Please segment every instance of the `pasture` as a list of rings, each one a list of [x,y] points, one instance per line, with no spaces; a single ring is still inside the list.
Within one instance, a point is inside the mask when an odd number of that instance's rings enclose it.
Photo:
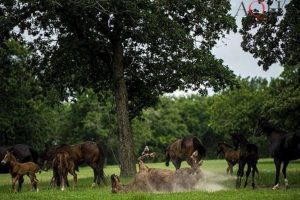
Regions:
[[[76,188],[69,187],[64,193],[58,189],[49,189],[49,183],[52,176],[52,171],[44,172],[36,175],[40,181],[39,185],[40,193],[32,192],[29,179],[25,176],[25,181],[21,193],[11,193],[11,179],[9,174],[0,174],[0,200],[8,200],[44,199],[53,199],[57,200],[62,199],[110,199],[157,199],[164,200],[189,199],[187,200],[200,199],[228,199],[232,200],[236,199],[240,200],[247,199],[300,199],[300,161],[291,162],[288,169],[288,178],[290,185],[290,189],[285,190],[283,186],[278,190],[275,191],[270,188],[273,186],[275,169],[272,159],[259,159],[258,168],[260,172],[260,178],[256,177],[257,188],[253,191],[249,185],[246,189],[235,190],[235,176],[225,175],[227,165],[225,160],[206,160],[201,168],[206,175],[199,185],[199,191],[167,193],[141,193],[111,194],[110,175],[114,173],[119,174],[119,166],[106,166],[104,170],[107,177],[107,185],[93,188],[91,186],[93,175],[91,167],[81,167],[78,176],[78,184]],[[148,167],[165,168],[164,163],[147,163]],[[132,178],[121,178],[121,183],[128,183]],[[71,175],[68,176],[71,187],[73,183]],[[234,168],[234,175],[237,171],[237,165]],[[279,181],[283,183],[282,174]],[[187,167],[186,161],[182,167]],[[174,169],[173,164],[168,168]]]

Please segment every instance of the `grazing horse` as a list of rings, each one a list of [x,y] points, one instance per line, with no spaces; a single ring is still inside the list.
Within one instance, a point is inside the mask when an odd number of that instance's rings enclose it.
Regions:
[[[217,155],[219,155],[222,151],[224,154],[224,156],[227,162],[228,166],[227,171],[226,169],[228,175],[229,171],[230,171],[231,176],[233,173],[233,167],[237,162],[238,164],[240,151],[239,149],[237,150],[234,149],[233,146],[230,145],[224,142],[219,142],[217,146]]]
[[[53,185],[60,186],[62,191],[64,191],[67,184],[67,176],[69,172],[73,177],[73,188],[76,184],[77,186],[77,175],[75,171],[75,167],[76,167],[74,162],[71,158],[68,152],[64,151],[60,151],[62,152],[57,152],[52,162],[53,176],[51,181],[51,185]]]
[[[1,161],[4,157],[7,151],[12,152],[13,154],[20,163],[29,162],[33,162],[37,163],[38,159],[38,154],[36,150],[35,150],[31,147],[25,144],[17,144],[15,145],[10,147],[4,148],[6,147],[0,147],[0,159]],[[0,165],[0,173],[9,173],[9,167],[6,165]],[[21,175],[18,181],[18,191],[21,191],[22,185],[24,181],[23,175],[22,177]]]
[[[283,162],[282,172],[284,176],[285,182],[285,187],[288,188],[288,182],[286,172],[288,164],[290,160],[295,160],[300,158],[300,132],[292,133],[288,133],[275,127],[268,122],[265,118],[260,118],[257,124],[256,135],[259,136],[265,133],[269,142],[269,147],[271,155],[274,159],[274,163],[276,167],[275,183],[272,189],[278,189],[280,185],[279,184],[279,178],[281,166]]]
[[[257,162],[259,158],[258,149],[257,145],[249,143],[245,137],[242,134],[238,133],[234,133],[230,135],[232,136],[233,144],[237,145],[240,152],[239,162],[239,166],[237,175],[236,188],[240,188],[241,184],[241,180],[244,174],[244,168],[247,163],[246,179],[245,182],[244,187],[248,186],[247,185],[248,178],[251,172],[252,172],[252,186],[253,190],[255,188],[255,184],[254,179],[255,173],[256,171],[258,175]]]
[[[41,157],[44,162],[44,169],[46,169],[50,167],[52,162],[54,158],[58,152],[65,151],[69,154],[70,158],[74,161],[75,165],[75,168],[78,172],[78,166],[85,163],[89,165],[93,170],[94,174],[93,187],[97,183],[99,186],[101,181],[105,184],[104,174],[103,167],[104,169],[105,156],[104,151],[101,145],[94,142],[88,141],[85,142],[73,145],[69,145],[65,144],[53,146],[49,148],[47,148]]]
[[[166,156],[166,163],[165,161],[166,166],[169,166],[169,161],[171,160],[174,165],[176,169],[176,170],[180,168],[181,164],[182,161],[186,160],[189,165],[192,166],[193,165],[193,161],[191,158],[191,154],[192,156],[193,152],[198,151],[197,160],[198,163],[204,156],[205,158],[206,150],[202,143],[197,137],[193,136],[189,136],[182,139],[178,139],[174,142],[170,144],[167,148],[165,152]]]
[[[18,162],[13,154],[7,151],[5,155],[5,156],[1,162],[2,164],[6,164],[9,166],[9,170],[12,177],[12,188],[13,192],[17,192],[16,191],[15,185],[17,180],[25,175],[27,175],[30,179],[32,186],[37,192],[38,190],[37,186],[38,182],[38,181],[35,174],[39,171],[39,166],[36,164],[32,162],[20,163]]]

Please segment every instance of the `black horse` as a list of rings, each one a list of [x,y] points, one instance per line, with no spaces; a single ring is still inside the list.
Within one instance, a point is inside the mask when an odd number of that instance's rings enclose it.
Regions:
[[[37,151],[28,145],[24,144],[16,144],[16,145],[9,147],[0,147],[0,159],[1,161],[4,157],[7,151],[12,152],[13,154],[20,163],[30,162],[34,162],[37,163],[39,157]],[[0,173],[5,174],[5,173],[9,173],[9,169],[8,167],[4,165],[0,165]],[[18,191],[20,191],[22,187],[23,181],[24,183],[24,178],[22,177],[21,176],[18,180]]]
[[[191,156],[196,150],[198,151],[197,162],[204,158],[206,154],[206,150],[201,141],[201,140],[194,136],[190,136],[180,139],[178,139],[174,142],[170,144],[167,148],[165,152],[166,156],[166,166],[169,166],[169,161],[171,160],[174,165],[176,169],[176,170],[180,168],[181,164],[182,161],[186,160],[189,165],[192,166],[194,162],[191,158]]]
[[[247,185],[248,178],[251,172],[252,172],[252,187],[254,190],[255,186],[254,177],[256,171],[258,174],[257,163],[257,162],[259,158],[258,149],[257,145],[249,143],[248,141],[242,134],[238,133],[233,133],[231,135],[233,143],[236,149],[239,149],[240,153],[239,160],[239,165],[237,175],[236,188],[240,188],[241,184],[241,181],[244,174],[244,168],[247,163],[246,179],[245,182],[244,187],[248,186]]]
[[[274,159],[274,163],[276,167],[276,171],[275,184],[272,189],[279,189],[279,176],[282,162],[283,163],[282,172],[284,176],[285,182],[285,187],[288,188],[288,182],[286,172],[288,164],[290,160],[295,160],[300,158],[300,131],[293,133],[288,133],[275,127],[268,122],[265,118],[261,118],[257,124],[256,135],[259,136],[265,133],[269,142],[269,148],[271,155]]]

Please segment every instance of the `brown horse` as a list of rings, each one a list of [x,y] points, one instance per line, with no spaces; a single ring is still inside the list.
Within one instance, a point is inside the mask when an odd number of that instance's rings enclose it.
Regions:
[[[74,162],[75,164],[75,169],[78,170],[78,166],[85,163],[89,165],[93,170],[94,174],[93,187],[96,183],[99,185],[101,181],[105,184],[104,174],[103,167],[104,169],[105,156],[104,151],[101,145],[94,142],[88,141],[86,142],[85,142],[73,145],[68,145],[66,144],[54,146],[47,148],[43,154],[42,159],[44,162],[44,168],[46,169],[50,167],[52,162],[54,158],[58,152],[66,151]]]
[[[176,169],[179,169],[182,161],[186,160],[189,165],[191,166],[193,165],[193,161],[191,158],[191,154],[192,156],[193,152],[198,151],[197,162],[198,162],[205,157],[206,151],[206,150],[202,143],[197,137],[193,136],[189,136],[182,139],[178,139],[174,142],[169,145],[165,152],[166,156],[166,163],[165,161],[166,166],[169,166],[169,161],[171,160],[174,165]]]
[[[227,171],[226,169],[228,175],[229,171],[230,171],[231,176],[233,173],[233,166],[238,163],[240,151],[238,150],[240,149],[236,150],[232,146],[224,142],[219,142],[217,146],[217,155],[219,155],[222,151],[224,154],[224,156],[227,162],[228,166]]]
[[[189,190],[193,189],[202,176],[202,174],[199,168],[200,166],[199,162],[197,162],[198,152],[196,151],[191,155],[192,164],[192,168],[179,169],[175,171],[165,169],[149,168],[144,164],[143,159],[149,157],[153,157],[155,153],[148,153],[142,154],[142,156],[138,158],[139,162],[139,172],[135,176],[132,182],[126,185],[121,184],[119,177],[115,175],[111,175],[112,191],[113,193],[126,192],[169,192],[181,190]]]
[[[12,177],[12,188],[13,192],[17,192],[16,191],[15,185],[17,180],[25,175],[27,175],[30,179],[32,186],[37,192],[38,190],[37,186],[38,182],[38,181],[35,174],[39,171],[39,166],[36,164],[32,162],[21,163],[17,162],[16,158],[15,157],[12,153],[8,152],[6,152],[6,154],[2,161],[1,162],[2,164],[6,164],[9,166],[9,170]]]
[[[73,177],[73,188],[76,184],[77,186],[77,175],[75,171],[75,167],[76,167],[74,162],[71,158],[68,152],[64,151],[60,151],[62,152],[57,152],[52,162],[53,176],[51,181],[51,185],[53,185],[60,186],[62,191],[64,191],[67,184],[67,176],[69,172]]]

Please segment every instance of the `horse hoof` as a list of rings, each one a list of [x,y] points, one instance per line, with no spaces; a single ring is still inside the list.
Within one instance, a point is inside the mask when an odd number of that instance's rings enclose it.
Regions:
[[[96,183],[93,183],[91,186],[93,189],[96,185]]]
[[[280,188],[279,184],[278,183],[277,185],[276,185],[271,189],[276,190]]]
[[[39,189],[37,187],[36,192],[39,192]]]

